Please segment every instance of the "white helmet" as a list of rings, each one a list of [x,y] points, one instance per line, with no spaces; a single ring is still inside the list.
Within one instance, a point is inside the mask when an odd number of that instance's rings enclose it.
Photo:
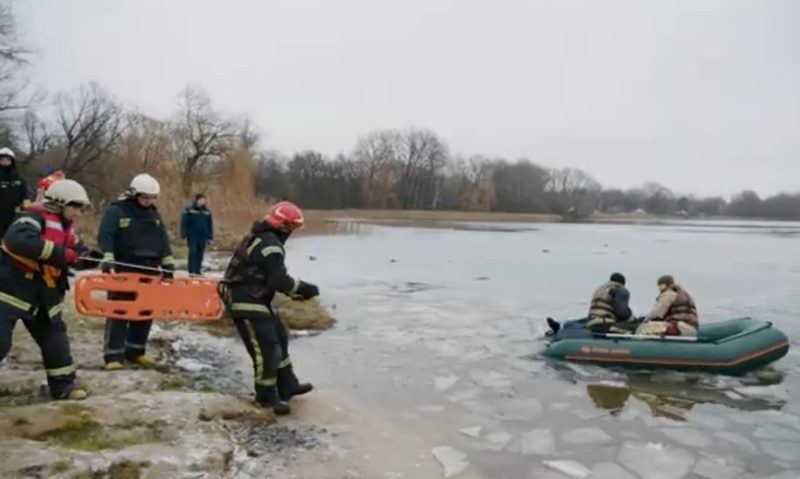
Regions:
[[[91,203],[86,191],[77,181],[68,179],[63,179],[54,182],[46,191],[44,194],[45,199],[62,205],[77,204],[83,206],[89,206]]]
[[[16,158],[15,153],[11,149],[7,147],[2,147],[4,148],[0,148],[0,157],[5,156],[11,158],[12,160],[16,160]]]
[[[130,184],[130,190],[134,195],[141,194],[156,196],[160,193],[160,186],[157,180],[148,174],[140,174],[133,178]]]

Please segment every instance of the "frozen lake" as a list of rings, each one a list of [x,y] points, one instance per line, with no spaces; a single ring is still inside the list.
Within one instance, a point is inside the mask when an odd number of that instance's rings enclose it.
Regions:
[[[708,478],[800,477],[800,347],[800,223],[697,222],[684,221],[649,225],[474,224],[438,229],[360,225],[343,226],[347,234],[299,238],[289,244],[289,271],[322,287],[324,304],[335,308],[338,327],[322,335],[293,342],[293,355],[302,375],[350,400],[354,409],[362,408],[417,436],[425,447],[449,446],[435,451],[455,471],[464,469],[463,477],[520,478],[579,477],[591,470],[594,478]],[[538,356],[546,315],[564,319],[585,316],[591,292],[615,270],[626,274],[635,314],[645,315],[655,297],[657,276],[670,273],[696,298],[703,323],[750,315],[773,322],[789,336],[793,349],[765,375],[738,378],[672,373],[627,372],[545,361]]]

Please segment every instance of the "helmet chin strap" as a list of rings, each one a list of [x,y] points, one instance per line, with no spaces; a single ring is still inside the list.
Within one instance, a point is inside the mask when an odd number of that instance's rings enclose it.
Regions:
[[[52,200],[46,199],[43,204],[43,208],[47,211],[54,214],[59,214],[63,213],[64,209],[64,205],[58,202]]]

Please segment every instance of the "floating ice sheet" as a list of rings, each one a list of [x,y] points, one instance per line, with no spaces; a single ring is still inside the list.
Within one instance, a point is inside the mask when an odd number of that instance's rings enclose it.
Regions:
[[[463,390],[447,396],[447,399],[451,402],[460,402],[464,401],[473,400],[479,396],[481,391],[479,388],[470,388],[472,389]]]
[[[510,434],[505,432],[496,432],[486,436],[486,440],[488,444],[488,448],[492,450],[499,451],[503,450],[511,441],[514,437]]]
[[[614,463],[607,462],[595,464],[592,469],[590,479],[637,479],[636,477],[622,467]]]
[[[724,417],[705,414],[692,414],[689,419],[691,423],[696,424],[703,426],[708,429],[721,430],[725,429],[726,422]]]
[[[459,379],[456,375],[449,375],[447,376],[438,376],[434,378],[435,389],[439,392],[443,392],[449,389],[457,383]]]
[[[432,453],[437,460],[442,466],[445,478],[451,478],[465,471],[469,465],[467,460],[468,456],[464,453],[456,449],[449,446],[437,446],[432,449]]]
[[[686,450],[679,448],[673,448],[659,444],[650,443],[644,444],[627,442],[623,445],[619,453],[618,460],[623,466],[639,475],[640,477],[650,479],[679,479],[684,477],[694,464],[695,458]]]
[[[522,434],[520,442],[521,449],[521,453],[525,455],[535,455],[550,456],[556,454],[555,442],[552,433],[546,429],[535,429]]]
[[[675,442],[688,447],[705,448],[710,446],[713,441],[708,435],[693,428],[662,428],[660,431]]]
[[[561,402],[557,402],[549,405],[548,409],[552,411],[564,411],[569,409],[572,407],[569,403]]]
[[[553,461],[544,461],[543,464],[552,469],[562,473],[570,477],[577,479],[583,479],[588,477],[592,474],[590,470],[578,462],[570,460],[555,460]]]
[[[577,429],[574,429],[564,434],[562,437],[565,442],[578,445],[599,444],[604,444],[612,441],[612,437],[603,430],[599,428],[581,428]]]
[[[485,372],[487,371],[473,371],[471,375],[474,382],[482,387],[499,389],[511,387],[513,384],[510,378],[503,374],[493,371]]]
[[[472,426],[474,427],[469,427],[461,429],[459,432],[470,437],[477,438],[479,438],[482,430],[482,426]]]
[[[744,472],[743,469],[735,465],[731,464],[720,458],[704,458],[697,463],[693,471],[697,475],[709,479],[734,479],[741,476]]]
[[[761,443],[763,451],[769,455],[777,459],[793,463],[800,463],[800,444],[796,443],[779,441],[762,441]]]
[[[735,445],[744,452],[752,454],[758,453],[758,448],[756,444],[742,434],[730,431],[718,431],[714,435],[718,438],[731,443]]]
[[[734,391],[743,396],[760,399],[774,403],[786,403],[789,399],[789,394],[787,388],[782,385],[772,385],[768,386],[750,386],[735,388]]]
[[[800,433],[793,430],[769,423],[758,426],[753,435],[755,437],[760,439],[799,442],[800,442]],[[798,451],[800,451],[800,445],[798,445]]]

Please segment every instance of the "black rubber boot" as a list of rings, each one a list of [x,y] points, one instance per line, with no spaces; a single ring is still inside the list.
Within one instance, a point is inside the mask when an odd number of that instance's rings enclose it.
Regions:
[[[256,401],[263,407],[271,408],[277,416],[287,415],[291,413],[291,408],[289,404],[281,400],[278,394],[277,387],[273,386],[266,389],[263,394],[256,397]]]
[[[546,320],[548,325],[551,329],[552,330],[546,332],[547,337],[548,336],[552,336],[558,333],[561,327],[560,323],[553,319],[553,318],[548,317]]]
[[[293,367],[290,365],[278,369],[278,388],[280,399],[283,401],[289,401],[292,397],[306,394],[314,389],[312,383],[300,383],[293,371]]]

